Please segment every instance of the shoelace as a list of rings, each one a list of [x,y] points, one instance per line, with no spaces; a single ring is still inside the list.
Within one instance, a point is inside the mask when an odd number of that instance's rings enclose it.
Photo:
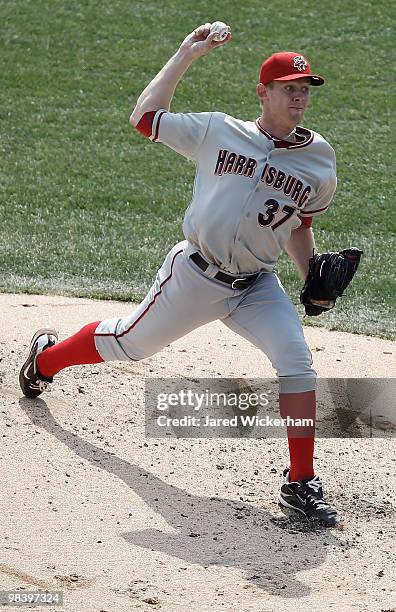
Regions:
[[[318,492],[321,487],[322,489],[322,482],[319,476],[315,476],[315,477],[307,482],[306,485],[315,490],[315,492]]]
[[[329,504],[321,497],[317,497],[319,491],[322,487],[322,482],[318,476],[315,477],[303,485],[303,489],[305,489],[307,496],[308,501],[317,509],[325,509],[329,507]],[[309,492],[311,488],[312,492]]]
[[[41,392],[45,391],[49,389],[49,384],[47,381],[39,380],[37,385],[39,389]]]

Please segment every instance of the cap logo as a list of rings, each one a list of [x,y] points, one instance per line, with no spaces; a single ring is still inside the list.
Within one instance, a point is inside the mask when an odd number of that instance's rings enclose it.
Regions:
[[[297,69],[300,71],[304,71],[307,67],[308,66],[307,62],[303,56],[299,55],[300,56],[295,56],[293,60],[293,68]]]

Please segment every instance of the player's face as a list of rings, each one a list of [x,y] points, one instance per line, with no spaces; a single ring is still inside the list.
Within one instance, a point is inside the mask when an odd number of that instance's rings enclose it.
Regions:
[[[276,115],[280,119],[282,119],[288,123],[297,125],[301,120],[310,100],[310,91],[311,85],[309,79],[298,79],[289,81],[274,81],[271,88],[267,88],[267,102],[272,115]]]

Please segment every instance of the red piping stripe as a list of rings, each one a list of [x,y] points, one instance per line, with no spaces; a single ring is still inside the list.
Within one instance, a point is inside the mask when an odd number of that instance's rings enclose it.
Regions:
[[[314,137],[313,133],[305,128],[304,129],[310,134],[306,142],[298,143],[293,144],[283,140],[274,138],[274,137],[261,127],[259,120],[258,118],[255,123],[260,132],[264,134],[266,137],[274,142],[276,148],[285,148],[292,149],[299,148],[307,146],[312,143]]]
[[[302,212],[299,213],[299,216],[303,216],[308,215],[306,216],[311,216],[315,213],[320,212],[325,210],[330,206],[326,206],[324,207],[319,209],[307,211],[306,213]]]
[[[94,336],[112,336],[118,339],[129,333],[144,316],[155,302],[157,297],[162,293],[162,287],[169,281],[172,276],[173,272],[173,267],[176,257],[184,251],[180,250],[174,256],[171,265],[171,270],[169,275],[160,285],[159,291],[155,294],[153,299],[148,305],[141,315],[133,322],[129,328],[120,334],[108,333],[95,333]]]
[[[312,133],[311,134],[311,135],[306,142],[300,143],[292,144],[289,146],[287,146],[288,149],[292,149],[301,148],[305,147],[309,145],[313,142],[314,137]]]
[[[163,115],[166,111],[162,111],[158,117],[158,119],[157,121],[155,135],[153,139],[153,142],[156,142],[158,138],[159,129],[160,121]]]

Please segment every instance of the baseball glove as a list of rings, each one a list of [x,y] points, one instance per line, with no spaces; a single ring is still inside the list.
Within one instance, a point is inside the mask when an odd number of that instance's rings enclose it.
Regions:
[[[337,252],[331,252],[320,254],[313,254],[309,261],[309,271],[303,287],[300,294],[300,301],[304,305],[306,315],[311,316],[317,316],[333,308],[338,297],[342,296],[355,274],[359,264],[362,253],[359,249],[353,247]]]

